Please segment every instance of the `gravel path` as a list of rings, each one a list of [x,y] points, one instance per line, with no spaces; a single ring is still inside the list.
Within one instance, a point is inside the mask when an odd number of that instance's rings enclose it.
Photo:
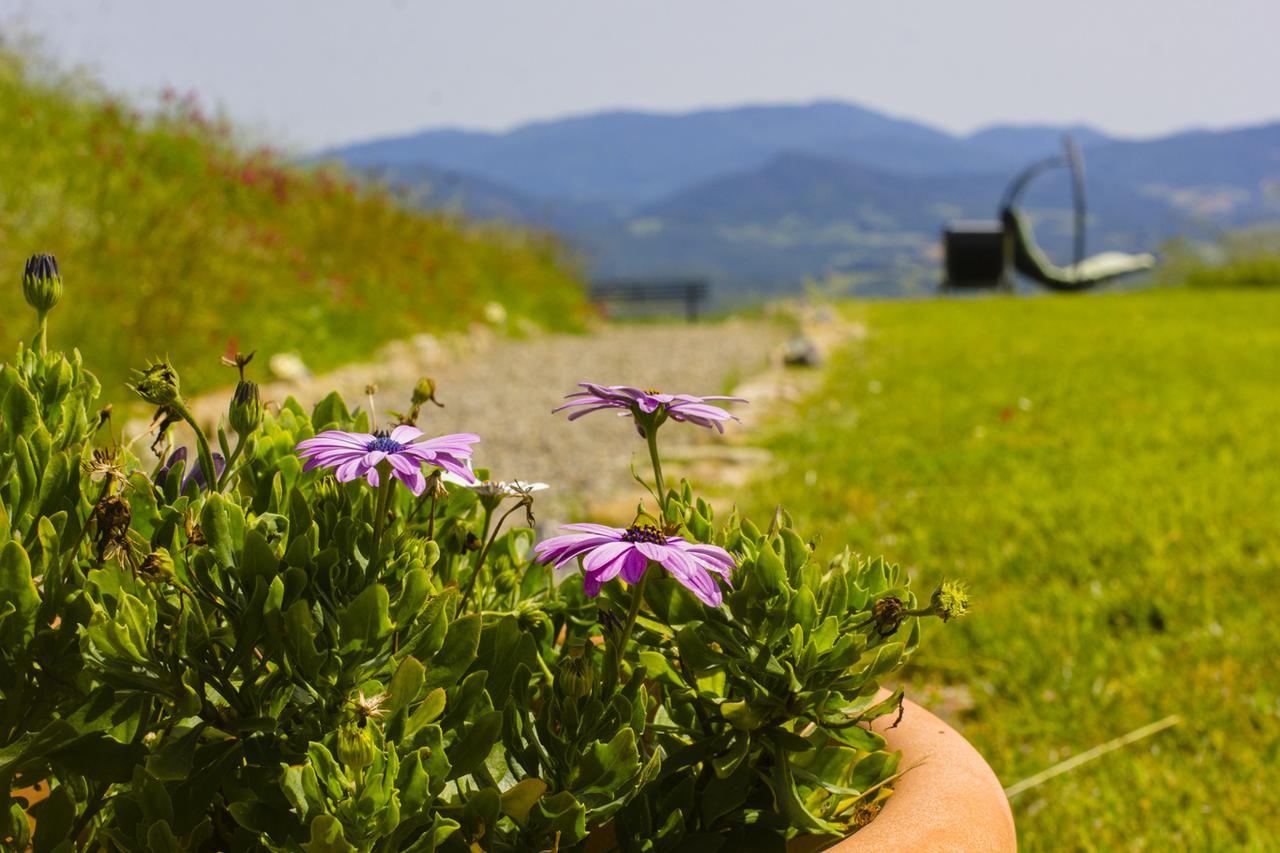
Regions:
[[[548,482],[553,488],[538,494],[535,510],[541,526],[573,520],[589,511],[629,501],[632,507],[644,494],[630,477],[631,460],[647,473],[647,454],[629,421],[601,412],[573,423],[550,412],[580,380],[632,385],[699,394],[721,394],[773,365],[787,333],[781,324],[762,321],[732,320],[717,324],[616,326],[583,336],[549,335],[520,340],[502,339],[481,331],[446,342],[428,336],[391,346],[374,361],[294,383],[272,383],[263,387],[264,400],[279,400],[292,393],[306,407],[336,388],[354,406],[363,399],[366,384],[378,384],[377,409],[405,410],[412,385],[423,375],[435,379],[444,408],[424,407],[419,425],[431,434],[467,431],[481,434],[475,465],[489,468],[494,479],[519,479]],[[663,431],[664,444],[678,455],[696,443],[725,441],[705,430],[679,426]],[[213,421],[224,408],[225,395],[198,402],[197,417]],[[736,406],[747,427],[754,417],[751,406]],[[682,474],[678,462],[667,476],[673,481]]]

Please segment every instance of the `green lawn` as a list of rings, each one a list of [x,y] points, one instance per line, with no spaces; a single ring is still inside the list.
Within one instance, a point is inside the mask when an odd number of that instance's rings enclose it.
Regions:
[[[757,515],[781,501],[832,550],[844,542],[908,565],[922,591],[944,576],[969,580],[976,607],[962,622],[932,629],[909,677],[919,685],[963,685],[975,703],[957,724],[985,755],[1006,785],[1173,712],[1184,716],[1183,724],[1045,783],[1014,799],[1023,849],[1274,849],[1280,842],[1280,594],[1280,292],[1164,290],[1098,297],[991,299],[849,306],[870,333],[831,361],[826,388],[767,439],[782,464],[757,491]]]

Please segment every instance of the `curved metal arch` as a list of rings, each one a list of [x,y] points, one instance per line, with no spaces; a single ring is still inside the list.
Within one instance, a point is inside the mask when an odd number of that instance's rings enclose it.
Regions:
[[[1077,265],[1084,260],[1086,249],[1086,227],[1087,215],[1084,164],[1082,149],[1071,135],[1067,134],[1063,138],[1064,153],[1035,162],[1018,174],[1008,186],[1001,200],[1001,215],[1006,210],[1015,208],[1020,197],[1032,181],[1043,173],[1065,166],[1070,171],[1074,212],[1074,261]]]

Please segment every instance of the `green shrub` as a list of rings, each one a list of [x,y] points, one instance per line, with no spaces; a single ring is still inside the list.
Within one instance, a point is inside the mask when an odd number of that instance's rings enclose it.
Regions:
[[[43,336],[0,370],[0,772],[9,792],[0,836],[11,847],[126,850],[497,851],[574,849],[612,822],[622,850],[779,850],[796,834],[840,835],[870,819],[893,787],[898,759],[864,723],[898,709],[902,691],[882,695],[878,685],[917,648],[921,616],[957,616],[966,608],[962,590],[949,585],[920,605],[898,566],[844,552],[822,561],[780,511],[766,531],[734,515],[720,526],[687,484],[663,489],[656,437],[668,410],[630,411],[650,441],[656,478],[644,539],[722,554],[734,565],[728,592],[705,572],[711,590],[642,561],[639,575],[594,590],[543,565],[551,541],[533,548],[532,521],[532,488],[521,484],[446,485],[437,467],[392,469],[391,457],[373,459],[376,487],[331,457],[302,460],[336,431],[372,433],[371,416],[330,395],[308,413],[292,400],[265,414],[247,378],[232,396],[227,423],[211,442],[199,430],[191,470],[179,453],[149,472],[110,433],[110,417],[95,410],[100,386],[74,354],[43,350]],[[161,361],[138,372],[132,387],[169,422],[189,418],[176,369]],[[396,431],[359,438],[357,457],[375,446],[403,461]],[[435,461],[445,468],[467,456],[459,435]]]

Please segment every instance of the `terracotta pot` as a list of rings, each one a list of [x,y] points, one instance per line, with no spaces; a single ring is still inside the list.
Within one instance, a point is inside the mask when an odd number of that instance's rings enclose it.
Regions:
[[[1018,847],[1013,819],[1002,785],[984,759],[960,734],[930,712],[908,700],[898,727],[890,728],[896,715],[885,716],[871,726],[887,739],[888,749],[902,752],[901,768],[911,768],[894,784],[894,790],[877,816],[855,834],[826,848],[820,839],[798,839],[788,848],[795,853],[820,849],[837,853],[872,853],[876,851],[947,851],[951,853],[1013,853]]]
[[[891,729],[895,715],[887,715],[871,725],[886,738],[888,749],[902,752],[900,768],[912,768],[894,783],[894,790],[879,814],[856,834],[834,843],[830,837],[799,837],[788,844],[788,853],[810,853],[821,850],[830,853],[933,853],[1015,853],[1017,845],[1013,818],[1000,782],[982,757],[963,737],[936,716],[912,702],[906,700],[901,722]],[[588,853],[617,849],[611,825],[596,831],[588,841]]]

